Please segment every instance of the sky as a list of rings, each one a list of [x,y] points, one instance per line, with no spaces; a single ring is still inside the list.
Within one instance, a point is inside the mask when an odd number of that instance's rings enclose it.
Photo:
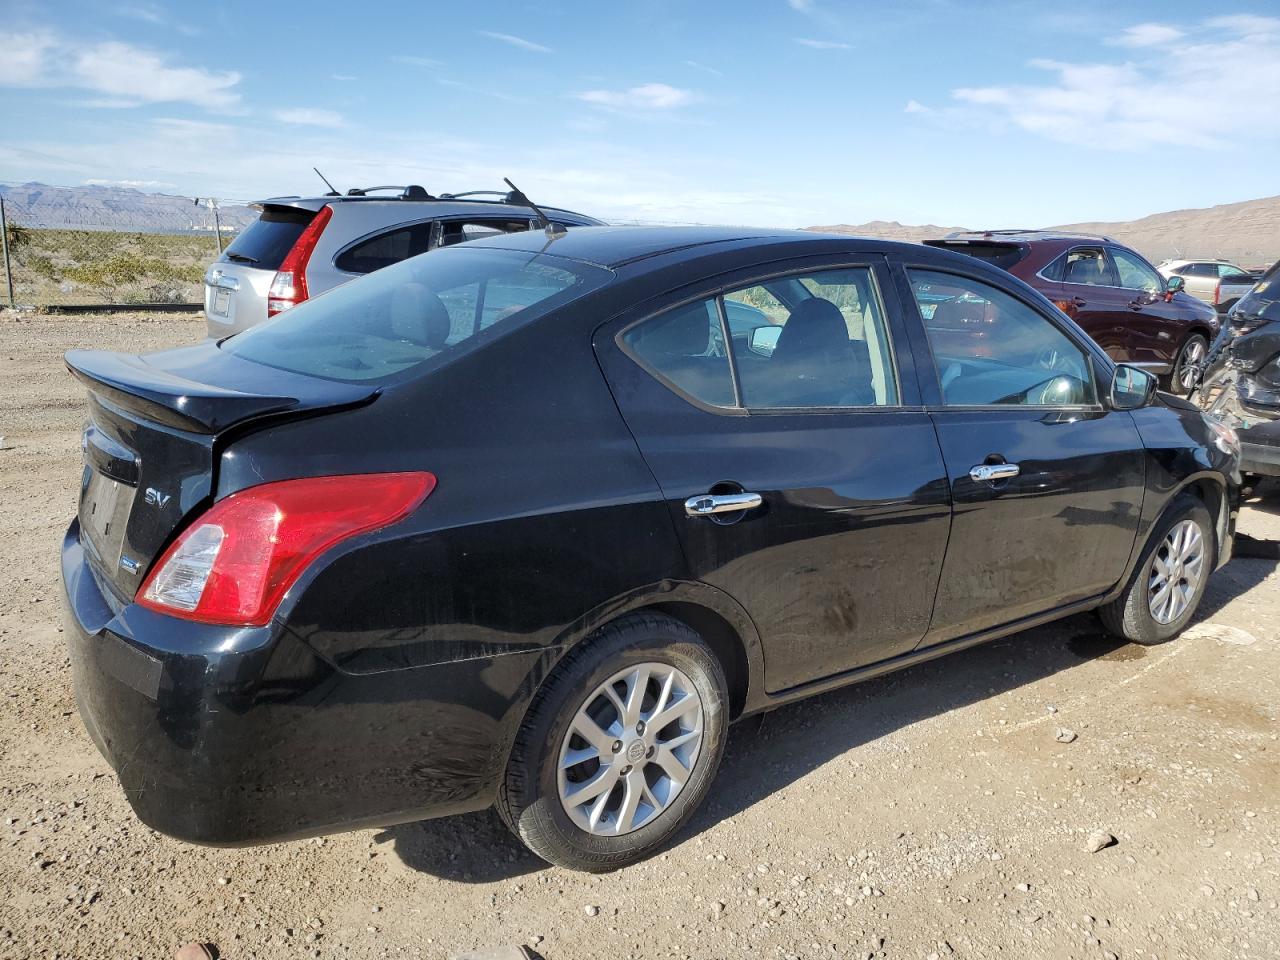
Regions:
[[[0,1],[0,181],[128,185],[142,190],[245,200],[317,190],[313,164],[339,187],[417,183],[434,192],[500,188],[507,175],[535,200],[611,219],[793,226],[886,220],[968,227],[1030,226],[1133,217],[1280,194],[1280,3],[1132,1],[1107,4],[962,0],[682,2],[429,2],[331,5],[309,1],[180,3],[176,0]]]

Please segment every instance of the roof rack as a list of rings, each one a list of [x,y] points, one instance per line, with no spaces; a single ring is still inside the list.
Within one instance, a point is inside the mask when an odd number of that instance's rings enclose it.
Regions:
[[[413,185],[387,185],[362,188],[352,188],[348,190],[346,196],[365,196],[372,192],[389,191],[400,191],[399,199],[410,200],[431,200],[438,199],[430,195],[421,185],[411,184]]]
[[[1118,242],[1109,236],[1096,233],[1088,233],[1049,229],[1025,228],[1011,228],[1013,229],[952,231],[945,239],[956,239],[967,236],[988,237],[1007,237],[1031,235],[1047,238],[1071,238],[1098,239],[1113,243]]]

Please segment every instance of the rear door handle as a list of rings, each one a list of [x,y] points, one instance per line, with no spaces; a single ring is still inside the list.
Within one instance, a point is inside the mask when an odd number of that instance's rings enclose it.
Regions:
[[[971,468],[969,475],[974,482],[993,482],[1018,476],[1020,472],[1019,464],[1012,463],[997,463],[995,464],[980,464]]]
[[[760,494],[744,492],[731,494],[704,494],[688,498],[685,502],[685,513],[691,517],[697,517],[755,509],[762,505],[763,499]]]

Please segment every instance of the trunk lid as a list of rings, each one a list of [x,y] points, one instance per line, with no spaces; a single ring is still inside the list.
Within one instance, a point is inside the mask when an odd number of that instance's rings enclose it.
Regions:
[[[271,368],[227,354],[210,342],[201,345],[142,356],[100,351],[70,351],[66,356],[67,367],[89,390],[89,422],[81,439],[85,460],[79,505],[80,537],[98,580],[109,586],[117,603],[130,602],[151,565],[193,513],[203,509],[216,490],[216,467],[223,448],[240,432],[280,418],[309,415],[370,402],[378,393],[378,384],[352,384],[321,380]]]

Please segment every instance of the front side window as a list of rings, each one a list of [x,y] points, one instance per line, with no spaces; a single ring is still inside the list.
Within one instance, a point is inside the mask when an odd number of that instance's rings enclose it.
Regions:
[[[1091,363],[1085,351],[1044,315],[1019,299],[981,281],[939,272],[914,269],[907,271],[926,328],[945,404],[950,405],[1010,405],[1073,406],[1097,403]]]
[[[622,342],[635,358],[664,380],[699,401],[718,406],[739,406],[753,409],[896,406],[899,395],[883,308],[869,267],[857,267],[776,278],[689,304],[637,324],[622,333]]]
[[[222,341],[221,348],[252,361],[302,374],[349,381],[386,380],[408,372],[443,354],[478,344],[565,305],[609,282],[611,271],[559,257],[481,248],[460,248],[406,260],[352,283],[344,284],[288,310],[262,324]]]
[[[1151,267],[1131,252],[1113,247],[1111,252],[1118,278],[1117,285],[1123,288],[1154,294],[1164,290],[1163,283],[1158,273]]]

